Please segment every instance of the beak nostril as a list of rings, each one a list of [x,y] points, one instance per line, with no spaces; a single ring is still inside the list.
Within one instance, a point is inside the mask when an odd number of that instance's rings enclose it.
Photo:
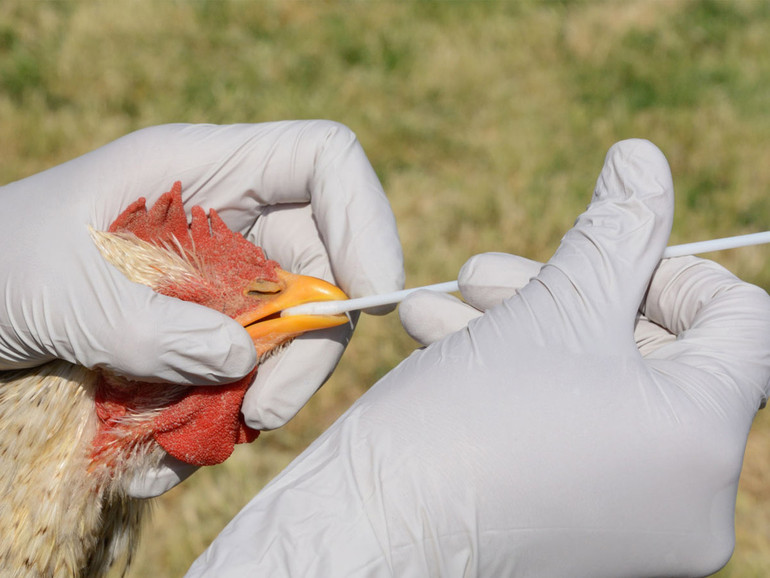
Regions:
[[[267,294],[275,294],[280,292],[285,288],[285,284],[279,281],[279,282],[272,281],[261,279],[257,279],[248,284],[244,292],[247,295],[257,296]]]

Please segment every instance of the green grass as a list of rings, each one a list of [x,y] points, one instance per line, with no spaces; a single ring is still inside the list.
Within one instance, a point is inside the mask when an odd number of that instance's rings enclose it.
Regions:
[[[677,191],[677,210],[672,243],[767,229],[770,223],[770,3],[757,1],[501,2],[271,2],[267,1],[59,2],[0,0],[0,183],[18,179],[83,153],[135,129],[164,122],[251,122],[299,118],[331,118],[355,129],[390,196],[404,245],[409,286],[452,279],[466,258],[481,251],[509,251],[545,261],[588,201],[606,150],[614,141],[633,136],[651,138],[669,157]],[[201,473],[160,500],[132,575],[179,575],[239,508],[376,380],[414,348],[394,317],[364,319],[337,373],[295,421],[281,431],[268,434],[223,465]],[[736,553],[722,577],[766,576],[770,571],[770,418],[762,412],[751,436],[738,504]],[[726,252],[713,257],[747,280],[770,289],[767,248]]]

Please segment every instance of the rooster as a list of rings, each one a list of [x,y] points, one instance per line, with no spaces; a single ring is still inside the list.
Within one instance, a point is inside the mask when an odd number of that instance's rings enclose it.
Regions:
[[[213,209],[207,215],[201,207],[192,207],[190,224],[182,206],[181,186],[178,182],[148,210],[143,197],[127,208],[106,231],[91,231],[92,238],[104,257],[130,280],[147,286],[160,293],[214,308],[240,322],[251,335],[260,361],[251,373],[236,383],[223,386],[194,386],[136,382],[120,376],[58,360],[30,370],[0,372],[0,576],[100,576],[111,567],[128,568],[147,501],[128,496],[130,481],[153,467],[167,454],[195,466],[219,464],[230,456],[236,443],[252,442],[260,432],[247,427],[240,413],[241,402],[262,360],[295,336],[310,330],[335,326],[348,322],[346,315],[280,317],[281,310],[304,302],[347,298],[340,289],[323,281],[286,272],[240,235],[232,232]]]

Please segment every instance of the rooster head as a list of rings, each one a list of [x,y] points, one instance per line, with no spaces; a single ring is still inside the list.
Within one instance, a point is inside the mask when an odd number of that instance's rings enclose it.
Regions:
[[[240,234],[232,232],[212,208],[208,214],[199,206],[192,207],[189,224],[181,199],[181,183],[177,183],[148,210],[144,197],[133,203],[114,221],[107,232],[92,231],[92,237],[103,256],[129,279],[148,286],[159,293],[216,309],[241,323],[252,338],[260,361],[284,343],[305,332],[349,323],[346,315],[280,317],[281,310],[304,303],[348,298],[339,288],[322,280],[286,272]],[[104,373],[95,394],[100,427],[94,442],[91,468],[104,467],[111,470],[128,455],[152,454],[156,444],[177,459],[195,465],[210,465],[221,462],[229,456],[235,443],[251,442],[260,433],[246,426],[239,412],[243,397],[257,369],[237,383],[221,386],[188,386],[169,384],[139,383]]]
[[[259,356],[267,354],[279,345],[304,332],[341,325],[349,321],[345,315],[319,316],[315,315],[279,317],[283,309],[308,302],[347,299],[346,295],[336,286],[316,278],[292,274],[280,268],[276,262],[266,258],[261,248],[254,246],[239,234],[232,232],[212,208],[208,215],[200,206],[191,209],[192,219],[189,225],[181,199],[181,183],[177,182],[171,190],[160,197],[151,209],[147,211],[145,198],[141,198],[128,207],[111,225],[108,232],[91,232],[104,257],[131,280],[148,286],[159,293],[206,306],[224,313],[242,324],[252,337]]]

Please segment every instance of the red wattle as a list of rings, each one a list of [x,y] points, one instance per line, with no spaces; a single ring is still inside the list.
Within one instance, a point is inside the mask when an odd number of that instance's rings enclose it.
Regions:
[[[176,399],[163,406],[153,405],[150,400],[163,398],[162,389],[170,386],[162,384],[139,383],[121,384],[103,377],[97,389],[95,403],[100,426],[94,441],[93,455],[106,457],[111,453],[110,448],[117,446],[125,447],[138,444],[153,438],[166,452],[179,460],[196,466],[215,465],[223,462],[232,454],[235,444],[254,442],[260,432],[249,427],[244,423],[240,411],[244,396],[255,375],[256,370],[237,382],[219,386],[190,386],[183,389]],[[136,421],[134,416],[145,416]]]
[[[170,405],[154,419],[153,436],[157,442],[168,453],[179,460],[197,466],[221,464],[232,454],[235,444],[253,442],[261,432],[248,427],[243,421],[240,410],[244,396],[253,375],[234,384],[219,386],[205,386],[191,387],[189,393],[178,402]]]

